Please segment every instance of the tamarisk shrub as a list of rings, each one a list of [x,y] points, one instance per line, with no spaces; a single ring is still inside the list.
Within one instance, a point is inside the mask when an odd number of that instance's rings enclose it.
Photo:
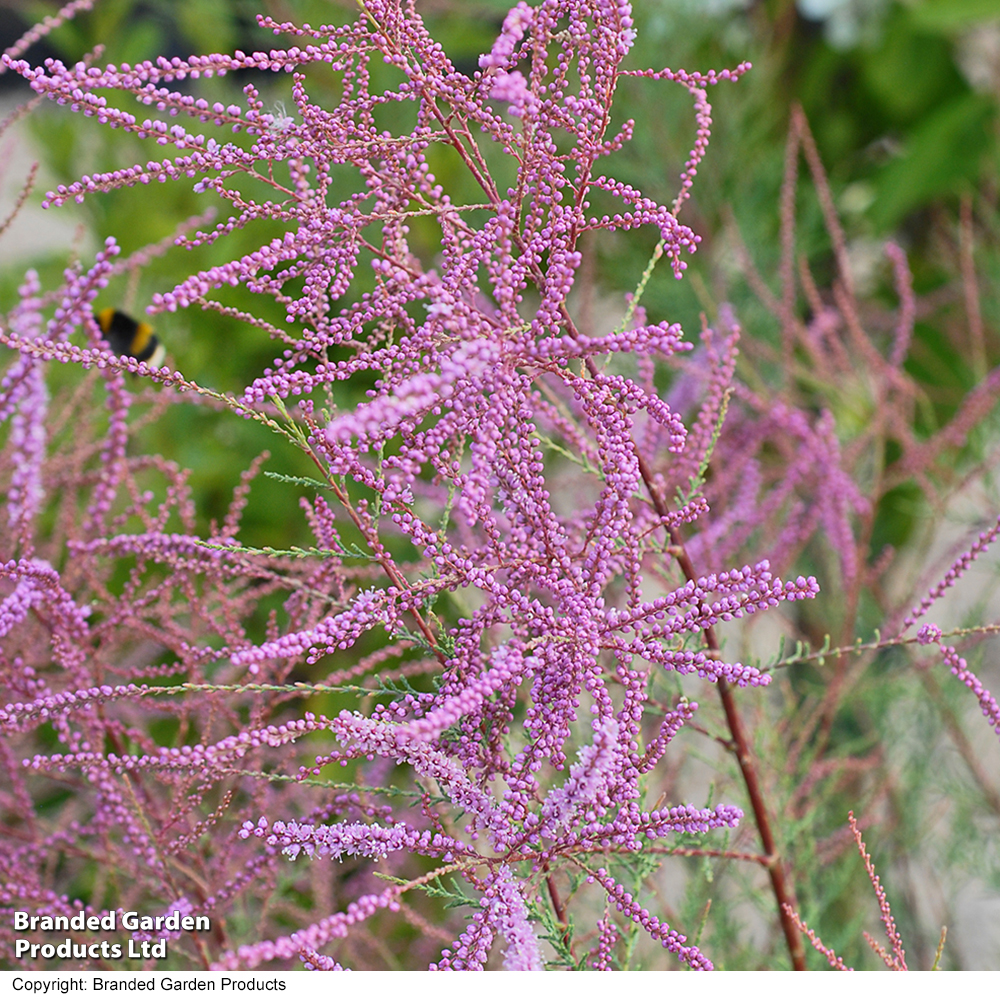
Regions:
[[[170,157],[83,177],[48,193],[49,207],[139,183],[195,180],[195,190],[231,206],[227,219],[179,226],[177,244],[225,250],[226,236],[264,222],[284,229],[254,251],[197,272],[153,299],[153,313],[199,306],[229,313],[287,346],[237,397],[203,387],[176,370],[109,354],[92,315],[94,299],[118,274],[141,267],[158,246],[120,262],[115,240],[50,293],[28,273],[0,336],[13,349],[0,384],[6,512],[0,608],[4,832],[2,907],[58,916],[116,908],[209,915],[213,932],[177,935],[170,961],[232,970],[262,966],[540,969],[713,964],[650,891],[661,860],[671,853],[746,861],[767,871],[792,965],[804,965],[790,885],[735,692],[769,683],[769,672],[724,655],[715,627],[818,595],[817,579],[792,568],[820,529],[841,555],[839,572],[849,588],[862,576],[853,520],[871,513],[871,500],[851,475],[830,414],[752,394],[734,380],[740,325],[724,307],[694,354],[679,325],[645,316],[638,288],[610,333],[576,322],[573,295],[584,235],[652,228],[677,279],[700,238],[679,219],[710,137],[709,86],[737,80],[750,66],[706,73],[628,68],[634,30],[628,3],[554,0],[511,8],[494,45],[471,74],[454,67],[411,3],[364,0],[353,23],[315,28],[260,18],[288,47],[108,66],[2,59],[41,95],[170,150]],[[265,455],[250,464],[222,521],[200,535],[186,472],[168,457],[130,450],[141,417],[193,397],[264,424],[311,460],[318,478],[291,477],[316,546],[280,552],[241,537],[241,515]],[[688,89],[698,134],[669,206],[614,178],[614,160],[638,125],[611,119],[615,88],[623,74]],[[668,805],[670,745],[699,711],[677,678],[718,687],[763,852],[729,850],[724,834],[742,821],[742,809],[723,803]],[[292,102],[270,111],[256,82],[245,85],[243,103],[211,103],[196,96],[198,79],[240,71],[289,74]],[[278,302],[288,330],[277,329],[213,291],[234,288]],[[93,369],[73,396],[50,400],[46,372],[55,360]],[[333,73],[341,101],[326,108],[309,99],[309,72]],[[434,164],[458,162],[470,199],[438,181]],[[782,439],[778,474],[752,457]],[[656,388],[661,366],[681,369],[668,394]],[[13,955],[9,919],[0,938]]]

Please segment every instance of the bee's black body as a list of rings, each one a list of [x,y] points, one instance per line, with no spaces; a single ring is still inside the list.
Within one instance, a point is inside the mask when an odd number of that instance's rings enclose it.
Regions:
[[[120,355],[130,356],[139,361],[146,361],[152,366],[158,366],[163,358],[165,351],[149,324],[137,321],[121,311],[110,308],[106,308],[94,314],[97,322],[111,350]]]

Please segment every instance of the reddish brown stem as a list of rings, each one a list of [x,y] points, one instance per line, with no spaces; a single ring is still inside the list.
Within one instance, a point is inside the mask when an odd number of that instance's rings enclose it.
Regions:
[[[755,822],[767,861],[766,866],[777,905],[780,920],[793,967],[797,971],[806,971],[805,954],[801,934],[785,907],[794,908],[794,896],[786,879],[784,868],[772,830],[748,736],[738,712],[733,694],[727,682],[720,678],[717,685],[740,769],[747,791]],[[670,528],[669,534],[681,570],[689,581],[695,580],[697,575],[686,551],[683,538],[677,528]],[[658,513],[663,517],[670,513],[655,484],[652,472],[641,455],[637,455],[640,473],[645,483]],[[720,653],[720,646],[713,627],[709,626],[704,631],[706,644],[713,653]]]
[[[777,905],[780,920],[793,967],[797,971],[806,971],[805,952],[800,932],[786,909],[794,909],[795,900],[785,876],[784,869],[771,826],[747,735],[728,684],[721,678],[717,683],[739,766],[746,786],[754,818],[767,860],[766,865]],[[656,485],[653,473],[636,446],[635,451],[639,470],[655,509],[661,518],[666,518],[671,511]],[[689,582],[696,579],[694,568],[687,554],[683,538],[677,528],[669,528],[669,537],[675,549],[673,553]],[[721,652],[713,627],[707,627],[704,632],[707,647],[716,655]],[[819,158],[803,120],[802,129],[805,133],[806,155],[814,169],[812,159]],[[578,337],[578,330],[564,305],[561,312],[571,336]],[[597,377],[597,367],[589,356],[584,365],[592,377]],[[841,237],[838,258],[843,266],[846,260]],[[844,280],[850,282],[849,273]]]
[[[571,957],[576,961],[573,952],[568,919],[564,905],[559,894],[552,875],[546,874],[546,884],[556,918],[563,927],[563,942]],[[546,863],[546,871],[548,867]]]
[[[777,905],[779,917],[793,968],[797,971],[806,971],[805,951],[800,932],[785,907],[795,910],[794,895],[786,878],[782,862],[772,830],[749,740],[728,684],[720,678],[717,684],[736,756],[749,798],[755,822],[767,860],[766,866]],[[653,472],[636,447],[635,452],[640,473],[655,509],[661,518],[666,518],[670,511],[656,484]],[[687,580],[694,581],[697,575],[686,551],[683,538],[675,526],[668,530],[674,555]],[[721,651],[714,629],[710,626],[704,630],[706,644],[711,652],[718,655]],[[592,377],[598,373],[592,358],[587,358],[585,364]],[[571,330],[575,336],[576,331],[568,315],[564,313]]]
[[[793,967],[797,971],[806,971],[805,952],[800,933],[786,908],[793,905],[794,896],[786,879],[783,864],[775,842],[748,741],[730,688],[725,680],[720,679],[717,684],[730,731],[737,748],[736,755],[751,803],[751,807],[767,861],[766,866],[778,908],[779,915]]]

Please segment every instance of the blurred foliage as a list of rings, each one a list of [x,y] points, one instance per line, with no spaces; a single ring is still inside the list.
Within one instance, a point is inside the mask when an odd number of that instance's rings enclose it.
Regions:
[[[634,0],[637,38],[630,65],[707,70],[751,60],[755,69],[738,83],[712,89],[713,142],[682,215],[704,240],[682,283],[657,271],[643,301],[652,320],[681,321],[691,338],[722,301],[732,301],[747,333],[780,348],[778,319],[753,295],[738,266],[736,232],[770,288],[777,292],[779,201],[790,107],[800,104],[810,122],[844,225],[856,283],[887,310],[897,305],[889,263],[875,250],[890,236],[907,250],[918,293],[941,290],[958,274],[958,199],[971,198],[982,288],[995,289],[1000,281],[996,212],[1000,140],[1000,0],[761,0]],[[284,43],[255,25],[256,12],[309,23],[340,23],[356,14],[354,3],[319,0],[101,0],[94,11],[64,26],[28,55],[75,60],[103,44],[102,61],[114,62],[233,49],[267,49]],[[173,408],[141,432],[142,448],[163,453],[189,469],[201,518],[220,517],[250,457],[269,447],[274,453],[266,468],[293,475],[310,475],[298,450],[281,448],[259,425],[193,406]],[[801,830],[842,827],[852,788],[837,787],[823,805],[784,832],[794,849],[804,915],[849,962],[865,963],[859,928],[875,929],[874,909],[860,917],[857,899],[871,894],[858,860],[850,851],[839,858]],[[671,202],[695,131],[690,97],[680,86],[626,78],[620,85],[614,120],[637,119],[636,139],[610,164],[610,171],[657,200]],[[282,352],[258,330],[218,314],[189,311],[155,320],[174,366],[199,383],[236,393]],[[170,235],[180,220],[202,213],[213,199],[171,182],[152,192],[142,186],[92,197],[74,208],[96,243],[113,234],[126,254]],[[32,135],[57,183],[155,158],[159,148],[47,104],[31,118]],[[907,371],[925,387],[929,404],[917,413],[916,433],[923,435],[944,423],[975,380],[957,306],[949,299],[919,322]],[[275,224],[256,223],[209,248],[171,251],[109,290],[108,302],[140,314],[154,292],[165,292],[189,273],[252,251],[279,232]],[[716,877],[733,863],[691,861],[683,916],[693,927],[711,897],[716,899],[702,945],[733,967],[773,963],[775,955],[749,948]],[[427,0],[419,9],[459,69],[470,72],[499,30],[508,0]],[[832,734],[847,752],[866,753],[864,724],[882,739],[912,740],[912,722],[901,723],[897,707],[907,695],[889,671],[887,651]],[[246,543],[281,547],[309,542],[295,488],[260,477],[255,483],[244,522]],[[648,260],[656,237],[645,231],[609,235],[593,247],[591,298],[618,309]],[[836,273],[814,186],[800,163],[797,245],[823,289]],[[931,759],[945,723],[924,704],[920,721],[925,750],[899,785],[899,795],[933,797],[948,779]],[[918,515],[919,493],[907,484],[889,494],[879,509],[872,549],[907,543]],[[5,309],[27,265],[34,263],[53,284],[66,263],[61,258],[4,263],[0,289]],[[228,288],[219,299],[283,327],[284,315],[271,299]],[[242,74],[184,84],[211,101],[240,102]],[[983,295],[987,364],[997,364],[1000,296]],[[339,99],[335,79],[313,66],[306,72],[312,101],[330,107]],[[290,76],[254,77],[267,101],[290,109]],[[811,663],[783,674],[794,700],[823,682]],[[460,195],[467,178],[459,164],[431,152],[437,179]],[[968,846],[974,832],[969,823],[943,863],[972,864],[983,858]],[[918,842],[928,829],[900,809],[894,844]],[[57,4],[24,3],[0,7],[0,20],[12,9],[29,25],[55,9]],[[436,234],[430,224],[412,227],[418,249],[433,258]],[[910,941],[919,938],[906,900],[896,897],[896,915]],[[761,758],[781,759],[780,734],[761,734]],[[744,379],[767,378],[767,365],[741,360]],[[956,713],[967,694],[957,686],[946,697]],[[862,608],[862,620],[878,624],[878,609]],[[875,861],[888,865],[890,846]],[[972,809],[959,797],[953,809]]]
[[[755,69],[738,84],[712,88],[714,138],[684,215],[704,239],[683,283],[657,273],[644,301],[651,316],[680,321],[692,336],[722,300],[733,301],[746,328],[777,343],[777,321],[756,300],[737,272],[731,227],[736,227],[762,276],[775,275],[778,256],[778,201],[789,107],[799,101],[807,115],[834,188],[861,274],[892,306],[888,266],[869,246],[891,235],[908,249],[920,292],[946,280],[937,237],[953,223],[958,195],[975,193],[981,213],[992,217],[999,149],[996,96],[1000,78],[1000,19],[1000,0],[927,0],[903,4],[878,0],[741,2],[734,0],[639,0],[634,8],[638,36],[630,64],[708,69],[751,59]],[[257,12],[313,23],[343,23],[357,10],[348,0],[101,0],[95,10],[57,29],[31,57],[51,52],[71,61],[103,45],[101,60],[114,63],[197,52],[266,49],[282,42],[256,25]],[[638,119],[635,141],[614,160],[616,174],[657,199],[671,201],[694,131],[689,97],[680,87],[627,78],[620,87],[614,117]],[[236,392],[279,353],[256,331],[222,316],[193,313],[160,316],[157,324],[177,366],[200,383]],[[203,212],[211,200],[180,182],[158,188],[155,199],[141,186],[87,199],[78,209],[95,240],[114,234],[126,253],[170,235],[179,220]],[[59,181],[150,159],[155,146],[45,105],[31,119],[49,171]],[[149,449],[196,438],[189,457],[208,497],[225,495],[257,440],[251,427],[205,433],[194,416],[180,426],[170,416],[149,432]],[[112,301],[139,313],[154,291],[165,291],[186,274],[251,251],[279,232],[275,224],[256,223],[207,249],[169,252],[112,293]],[[499,30],[507,0],[437,0],[420,5],[424,17],[459,69],[470,72]],[[652,233],[636,232],[609,237],[595,247],[597,294],[617,296],[634,285],[654,245]],[[800,185],[798,248],[807,255],[820,286],[833,272],[828,238],[810,184]],[[184,84],[209,100],[241,101],[240,88],[252,79],[270,103],[290,108],[290,77],[237,74]],[[285,318],[271,301],[228,288],[219,298],[281,326]],[[927,371],[918,357],[911,373],[932,383],[961,362],[940,358],[934,332],[920,337],[934,356]],[[319,105],[332,106],[337,100],[336,82],[314,66],[307,71],[309,92]],[[432,153],[432,166],[441,182],[455,189],[468,181],[459,164]],[[260,527],[277,531],[280,545],[294,541],[287,533],[302,521],[277,510]],[[53,5],[27,1],[14,7],[26,25],[52,11]],[[413,229],[418,248],[433,256],[436,235],[431,224]],[[0,293],[9,298],[25,261],[0,276]]]

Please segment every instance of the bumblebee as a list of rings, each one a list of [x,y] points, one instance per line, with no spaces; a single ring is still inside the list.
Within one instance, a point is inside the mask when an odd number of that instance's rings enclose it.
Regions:
[[[165,349],[149,324],[137,321],[121,311],[111,308],[106,308],[95,313],[95,318],[111,350],[120,355],[126,355],[147,363],[153,367],[158,367],[164,359]]]

